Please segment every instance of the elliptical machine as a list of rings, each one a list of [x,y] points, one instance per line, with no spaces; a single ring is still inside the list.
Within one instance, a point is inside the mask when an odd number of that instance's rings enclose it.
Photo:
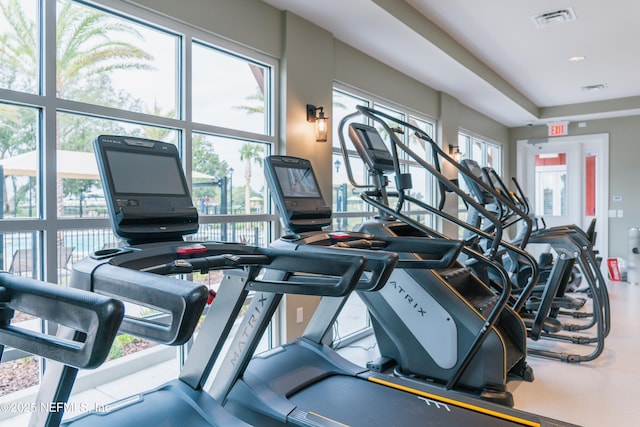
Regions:
[[[533,224],[531,218],[507,198],[450,157],[422,130],[387,114],[359,105],[356,112],[342,119],[338,133],[349,179],[355,188],[369,188],[373,186],[355,183],[348,159],[344,127],[346,123],[359,115],[366,117],[381,127],[391,141],[388,149],[376,128],[354,122],[349,124],[349,136],[373,177],[374,189],[361,192],[361,198],[390,219],[386,228],[395,229],[394,224],[404,233],[417,233],[427,236],[444,236],[407,215],[402,210],[405,203],[410,202],[443,219],[460,227],[474,237],[462,252],[461,261],[485,282],[500,292],[503,288],[501,277],[494,268],[486,268],[486,264],[477,261],[484,256],[495,263],[501,265],[502,257],[508,253],[528,268],[528,275],[520,283],[507,275],[510,288],[515,282],[520,286],[519,293],[509,296],[509,306],[526,324],[526,335],[533,340],[548,336],[577,344],[596,344],[590,354],[578,354],[537,349],[529,352],[573,363],[592,360],[600,355],[604,347],[604,338],[609,330],[608,299],[599,268],[593,269],[595,258],[587,242],[566,239],[566,235],[552,233],[532,236]],[[565,282],[572,269],[571,259],[576,259],[585,274],[591,275],[590,281],[600,296],[596,303],[592,321],[579,327],[596,326],[596,334],[592,337],[555,335],[563,326],[554,316],[553,298],[559,291],[556,285]],[[538,310],[532,311],[526,307],[539,279],[539,269],[535,258],[523,249],[530,239],[552,242],[562,256],[549,281],[555,285],[547,287]],[[435,178],[440,194],[440,200],[437,206],[432,206],[408,194],[411,184],[411,176],[400,171],[399,152],[405,155]],[[483,228],[442,211],[446,192],[456,194],[485,223]],[[466,193],[457,183],[446,178],[441,171],[442,158],[489,197],[477,200]],[[412,131],[425,146],[425,150],[431,149],[433,160],[432,164],[401,141],[387,122]],[[504,240],[502,218],[509,210],[521,216],[522,229],[521,238],[517,245]],[[384,173],[395,174],[396,182],[396,192],[390,192],[386,190],[389,180]],[[491,211],[485,207],[486,203],[495,203],[495,210]],[[390,197],[397,200],[395,206],[391,206]],[[477,240],[484,240],[482,247],[477,245]],[[368,145],[371,149],[368,155],[365,149]]]
[[[527,243],[539,243],[549,245],[557,255],[555,261],[545,266],[543,280],[537,285],[524,306],[519,311],[529,328],[529,337],[534,340],[549,338],[584,345],[594,344],[591,353],[554,352],[546,349],[531,348],[529,353],[573,363],[593,360],[599,356],[604,348],[604,340],[610,329],[608,292],[592,245],[592,238],[584,231],[574,225],[535,230],[523,241],[521,232],[514,242],[524,248]],[[520,195],[516,197],[506,186],[499,176],[490,168],[480,168],[474,160],[465,159],[461,163],[464,168],[461,173],[475,199],[493,212],[498,211],[504,228],[521,220],[529,215],[524,196],[519,188]],[[578,265],[592,299],[591,311],[583,309],[587,298],[565,295],[569,284],[577,267]],[[527,269],[522,267],[518,257],[508,259],[515,274],[515,284]],[[475,218],[479,225],[485,222],[483,215],[470,209],[471,216]],[[474,176],[488,184],[489,190],[479,187],[470,177]],[[570,323],[563,320],[561,316],[569,316],[575,319],[588,319],[582,322]],[[595,331],[589,335],[569,335],[565,332],[586,332]],[[505,195],[504,200],[495,198],[497,194]]]
[[[394,300],[390,285],[377,293],[361,294],[371,314],[373,327],[383,360],[375,366],[395,366],[396,375],[417,377],[442,384],[445,388],[475,390],[483,397],[509,404],[513,398],[505,388],[509,377],[532,381],[534,376],[526,361],[526,329],[520,317],[508,306],[511,302],[511,283],[505,270],[487,256],[463,246],[460,251],[475,264],[481,275],[459,262],[438,266],[428,270],[405,270],[397,268],[392,275],[391,282],[426,307],[430,307],[430,319],[421,328],[401,317],[406,308],[401,301]],[[358,106],[358,112],[347,116],[340,123],[339,134],[347,172],[352,185],[357,188],[367,188],[360,194],[363,200],[380,211],[377,217],[362,224],[357,231],[383,238],[419,238],[434,242],[451,239],[401,213],[403,202],[409,198],[404,191],[411,187],[411,175],[400,172],[396,144],[392,142],[390,151],[374,127],[354,122],[349,123],[349,136],[368,170],[373,184],[357,183],[353,178],[344,137],[344,125],[357,115],[366,115],[388,127],[374,110]],[[412,253],[401,254],[401,259],[428,259],[429,255],[416,250]],[[389,173],[395,173],[397,193],[387,191]],[[447,186],[450,182],[435,170],[433,174]],[[398,197],[395,209],[390,204],[390,197]],[[428,331],[442,331],[439,339]],[[499,234],[495,239],[495,247],[501,243]]]

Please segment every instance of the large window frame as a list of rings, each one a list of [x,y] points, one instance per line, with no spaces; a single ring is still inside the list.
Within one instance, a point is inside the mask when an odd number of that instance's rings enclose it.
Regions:
[[[462,153],[460,158],[476,160],[481,167],[489,166],[494,169],[499,176],[503,176],[504,164],[503,166],[504,157],[502,144],[490,140],[486,138],[460,128],[458,135],[458,150]],[[467,216],[467,207],[462,199],[458,197],[458,210],[457,215],[459,219],[465,220]],[[459,184],[463,190],[468,191],[464,180],[460,178]],[[460,239],[464,234],[464,230],[460,228],[458,231]]]
[[[334,167],[332,172],[333,190],[332,202],[334,226],[351,227],[358,221],[373,217],[377,214],[371,207],[363,203],[364,210],[352,210],[348,208],[355,203],[344,203],[344,200],[352,198],[353,189],[344,172],[344,161],[338,137],[338,124],[343,116],[339,114],[334,101],[334,129],[332,153],[332,163]],[[374,95],[339,83],[334,83],[334,99],[337,94],[357,100],[359,105],[382,109],[386,112],[394,114],[402,120],[411,123],[417,122],[426,126],[425,132],[435,138],[436,120],[424,114],[402,105],[384,99]],[[411,207],[403,212],[430,226],[435,226],[435,222],[431,214],[427,211]],[[353,170],[368,183],[367,173],[356,152],[347,141],[348,158],[356,160],[352,165],[360,165],[360,170]],[[426,176],[422,187],[428,194],[423,195],[426,203],[433,204],[435,195],[435,185],[431,177]],[[410,158],[404,153],[400,153],[400,165],[403,172],[409,172],[413,168],[421,168],[417,162]],[[409,131],[399,135],[403,143],[410,145],[414,138]],[[366,124],[372,125],[366,118]],[[354,111],[346,111],[347,115]],[[430,149],[426,149],[426,153],[430,153]]]
[[[0,219],[0,235],[18,234],[33,238],[33,276],[52,283],[64,284],[69,276],[69,270],[61,272],[61,252],[57,234],[61,231],[76,232],[99,230],[101,244],[115,244],[108,217],[81,218],[58,216],[58,176],[56,139],[58,130],[57,116],[62,113],[114,120],[119,122],[167,129],[178,134],[176,143],[180,149],[186,176],[193,176],[193,135],[202,134],[232,140],[240,146],[247,143],[263,145],[268,153],[278,152],[277,105],[279,63],[277,59],[233,42],[212,33],[129,3],[115,0],[74,1],[79,4],[95,8],[128,20],[137,25],[144,25],[176,36],[179,41],[176,76],[178,89],[175,118],[59,98],[56,94],[56,0],[36,0],[39,10],[36,24],[39,29],[39,88],[36,94],[0,88],[0,104],[31,108],[37,111],[37,151],[39,155],[36,177],[39,195],[38,212],[33,217]],[[192,43],[203,43],[221,53],[259,65],[264,68],[268,89],[264,94],[264,110],[265,124],[263,133],[194,122],[192,118]],[[243,213],[232,210],[222,215],[200,215],[201,233],[190,238],[208,238],[207,231],[217,227],[229,227],[229,235],[235,235],[236,229],[243,227],[260,230],[260,235],[251,232],[247,243],[265,246],[273,239],[277,218],[270,210],[266,190],[264,188],[262,206],[258,213]],[[9,350],[4,353],[3,361],[24,357]],[[75,254],[69,264],[87,254]],[[12,256],[1,248],[3,258]],[[241,182],[233,184],[239,187]]]
[[[502,144],[489,140],[489,139],[465,130],[461,129],[458,136],[459,149],[462,154],[462,158],[467,158],[476,160],[481,167],[488,166],[492,167],[499,175],[502,175],[503,169],[503,149]]]

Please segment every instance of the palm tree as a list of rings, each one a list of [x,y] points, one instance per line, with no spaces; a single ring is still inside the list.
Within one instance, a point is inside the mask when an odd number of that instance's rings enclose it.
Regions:
[[[19,1],[15,0],[10,0],[6,2],[0,2],[0,11],[11,27],[12,31],[6,31],[0,34],[0,52],[2,59],[0,66],[0,75],[2,79],[3,86],[11,89],[32,91],[36,88],[37,53],[35,23],[26,17]]]
[[[252,175],[252,164],[255,163],[262,165],[264,150],[263,146],[253,143],[246,143],[241,147],[240,154],[240,160],[245,162],[244,176],[245,182],[245,213],[250,214],[250,204],[251,190],[250,183]]]
[[[72,96],[87,89],[84,85],[77,85],[78,80],[90,82],[106,77],[109,86],[108,73],[113,70],[134,69],[148,70],[152,69],[149,63],[152,57],[134,44],[113,39],[117,33],[125,33],[142,40],[140,33],[130,26],[118,19],[113,19],[107,14],[83,6],[79,6],[70,1],[58,1],[58,5],[62,6],[58,15],[56,30],[56,96],[63,98]],[[57,199],[58,215],[61,216],[63,208],[63,179],[57,178]],[[56,137],[56,148],[61,149],[60,138]]]
[[[126,34],[142,40],[140,33],[133,27],[100,11],[76,4],[70,1],[60,0],[58,4],[58,14],[56,30],[56,92],[59,97],[68,97],[79,82],[118,69],[152,69],[149,62],[153,57],[132,43],[119,40],[116,34]],[[9,88],[23,90],[27,85],[19,80],[35,81],[39,58],[35,25],[25,14],[20,1],[16,0],[0,1],[0,12],[12,28],[0,34],[0,52],[3,58],[2,75]]]
[[[104,75],[115,70],[129,70],[133,69],[146,70],[154,69],[149,62],[153,57],[137,46],[131,43],[119,40],[117,34],[126,34],[143,41],[142,35],[133,27],[118,19],[114,19],[105,13],[75,4],[70,1],[57,1],[62,7],[58,15],[56,31],[56,89],[59,97],[67,97],[77,83],[78,79]]]
[[[58,97],[90,102],[100,94],[109,94],[111,86],[109,72],[116,70],[151,70],[152,56],[132,43],[124,41],[119,36],[124,34],[131,38],[143,40],[141,34],[132,26],[101,11],[66,0],[59,0],[57,4],[56,45],[56,93]],[[0,52],[4,61],[0,68],[0,76],[3,80],[16,83],[16,89],[21,90],[35,84],[38,67],[39,52],[34,28],[35,24],[25,14],[20,1],[14,0],[0,1],[0,11],[12,28],[0,34]],[[56,183],[56,200],[58,216],[62,216],[64,188],[62,178],[57,178]],[[56,148],[61,149],[60,127],[57,114],[56,119]]]
[[[264,148],[260,145],[249,143],[244,143],[240,150],[240,160],[245,162],[245,169],[244,173],[245,183],[245,213],[250,214],[251,210],[250,202],[251,192],[250,183],[252,175],[252,163],[262,164],[264,152]],[[245,110],[249,114],[264,114],[264,69],[254,64],[248,64],[257,84],[256,93],[246,99],[250,101],[257,101],[257,105],[245,106],[238,106],[237,109]]]

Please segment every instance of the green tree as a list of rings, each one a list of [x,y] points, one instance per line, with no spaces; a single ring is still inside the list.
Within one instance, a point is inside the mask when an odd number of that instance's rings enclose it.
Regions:
[[[245,213],[251,213],[250,199],[251,197],[251,189],[250,185],[252,174],[252,164],[255,163],[262,165],[264,150],[263,146],[253,143],[244,143],[240,149],[240,160],[244,162],[245,167],[244,172],[245,187],[244,188],[244,203]],[[246,105],[235,107],[238,109],[243,110],[248,114],[264,114],[264,80],[263,69],[252,64],[249,65],[258,85],[254,95],[247,97],[247,100],[256,103],[253,105]]]
[[[202,173],[211,177],[210,179],[201,180],[197,180],[194,184],[192,191],[192,196],[194,200],[211,198],[210,199],[221,200],[220,187],[221,177],[228,175],[229,167],[226,161],[220,159],[219,155],[215,151],[213,145],[204,139],[202,135],[194,134],[192,141],[192,151],[193,171]]]
[[[0,76],[3,86],[11,89],[33,91],[37,86],[37,65],[38,54],[36,38],[35,23],[26,16],[21,3],[17,0],[7,0],[0,2],[0,11],[11,27],[0,35],[0,51],[2,59],[0,66]]]
[[[143,41],[141,34],[132,26],[119,19],[115,19],[105,13],[86,7],[77,5],[70,1],[58,1],[58,7],[62,7],[58,14],[56,30],[56,90],[59,97],[66,98],[72,95],[74,91],[80,90],[82,96],[88,88],[95,85],[82,85],[77,83],[98,76],[104,76],[114,70],[150,70],[154,68],[149,63],[153,58],[141,48],[131,43],[119,40],[116,36],[120,34],[126,34]]]
[[[114,19],[107,14],[82,6],[77,5],[70,1],[58,1],[59,10],[56,29],[56,90],[58,97],[89,101],[113,95],[109,73],[114,70],[149,70],[153,68],[149,63],[153,58],[137,46],[131,43],[117,40],[116,35],[124,33],[143,41],[142,35],[131,26],[118,19]],[[63,196],[70,194],[78,196],[90,187],[85,181],[75,183],[71,180],[57,179],[57,202],[59,214],[62,214]],[[74,149],[91,152],[90,145],[92,137],[79,139],[61,139],[59,131],[56,143],[57,149],[72,148],[66,144],[75,145]]]
[[[240,160],[244,162],[244,172],[245,188],[244,195],[245,213],[250,213],[250,205],[251,189],[250,185],[252,174],[252,164],[255,163],[262,165],[264,150],[263,146],[255,143],[244,143],[240,150]]]

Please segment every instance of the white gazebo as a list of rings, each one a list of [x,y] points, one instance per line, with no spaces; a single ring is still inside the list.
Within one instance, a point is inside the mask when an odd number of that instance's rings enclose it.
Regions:
[[[65,178],[78,179],[99,179],[98,169],[95,157],[93,153],[63,150],[57,150],[57,166],[58,176]],[[1,160],[0,161],[5,176],[36,176],[37,167],[39,163],[38,158],[38,153],[35,151],[31,151]]]
[[[86,179],[95,180],[99,179],[99,174],[96,159],[94,153],[64,150],[57,150],[56,158],[57,170],[58,176],[63,178],[78,179]],[[39,163],[36,151],[31,151],[8,158],[0,160],[0,164],[3,168],[4,176],[36,176],[37,167]],[[192,171],[192,179],[214,179],[209,175],[195,171]]]

